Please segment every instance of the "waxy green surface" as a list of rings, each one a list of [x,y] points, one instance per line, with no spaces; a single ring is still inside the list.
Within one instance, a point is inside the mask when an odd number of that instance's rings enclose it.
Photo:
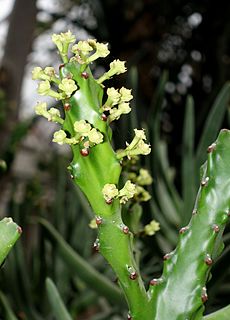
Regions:
[[[103,142],[91,148],[88,156],[82,156],[80,152],[81,145],[76,145],[72,146],[73,156],[73,160],[70,166],[70,171],[76,183],[81,189],[88,199],[94,211],[98,215],[111,215],[114,210],[114,206],[105,205],[105,201],[102,194],[102,190],[105,184],[109,183],[118,184],[121,168],[119,161],[116,159],[116,155],[111,146],[109,139],[111,135],[111,130],[107,123],[102,120],[99,110],[102,105],[103,91],[102,87],[94,79],[89,68],[82,69],[82,66],[76,63],[67,63],[61,70],[62,76],[71,76],[76,82],[78,89],[71,97],[68,102],[71,106],[70,110],[65,112],[65,119],[63,127],[66,131],[73,135],[74,135],[73,125],[75,121],[86,120],[103,134],[104,138]],[[82,72],[87,72],[88,78],[86,79],[82,76]]]
[[[155,313],[152,319],[170,320],[201,319],[204,308],[203,302],[208,298],[205,294],[205,286],[207,281],[211,266],[215,259],[220,254],[222,247],[222,234],[226,224],[229,219],[230,197],[230,130],[222,130],[216,142],[212,148],[209,148],[208,159],[204,170],[200,188],[197,198],[193,216],[187,228],[181,230],[178,245],[176,249],[164,263],[164,268],[162,277],[163,281],[160,285],[150,287],[152,303],[154,304]]]
[[[70,171],[75,183],[77,184],[86,196],[96,215],[102,219],[102,223],[99,227],[99,232],[97,244],[98,248],[101,253],[112,267],[118,277],[118,281],[124,292],[134,319],[143,318],[146,312],[146,318],[149,318],[148,300],[144,285],[137,269],[133,255],[133,250],[130,239],[132,233],[124,234],[123,229],[124,224],[121,219],[121,210],[119,200],[115,200],[110,204],[106,203],[102,193],[102,190],[105,184],[110,183],[118,185],[121,171],[121,166],[111,145],[111,130],[107,122],[103,121],[99,110],[102,105],[103,91],[102,86],[98,84],[93,77],[89,68],[86,68],[76,63],[67,63],[61,70],[61,76],[71,76],[76,82],[78,89],[67,102],[70,104],[70,110],[65,112],[65,119],[63,128],[72,135],[74,135],[73,125],[75,121],[86,120],[94,127],[98,129],[104,136],[103,142],[91,148],[89,155],[85,157],[80,154],[81,145],[71,146],[73,153],[73,159],[70,166]],[[135,280],[130,280],[129,267],[137,272],[138,276]],[[87,72],[88,78],[82,77],[82,72]]]
[[[0,221],[0,265],[2,264],[9,252],[11,250],[15,243],[18,239],[19,238],[22,231],[20,227],[15,223],[13,222],[12,218],[5,218]]]

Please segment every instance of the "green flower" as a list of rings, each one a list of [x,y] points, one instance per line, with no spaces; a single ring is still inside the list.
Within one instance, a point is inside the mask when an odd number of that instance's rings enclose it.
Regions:
[[[49,116],[47,117],[48,121],[51,121],[62,124],[64,123],[64,121],[61,117],[60,112],[58,109],[54,108],[50,108],[48,111]]]
[[[91,42],[89,39],[89,44],[97,51],[89,57],[87,58],[86,62],[89,63],[90,63],[97,59],[102,57],[106,57],[110,52],[108,49],[108,43],[106,44],[96,42],[91,40]]]
[[[78,143],[78,140],[75,139],[75,137],[71,138],[67,138],[67,136],[65,132],[66,131],[60,130],[58,131],[56,131],[53,136],[53,140],[52,141],[57,143],[61,145],[65,144],[69,144],[69,145]]]
[[[85,41],[80,41],[72,47],[71,51],[76,55],[79,55],[77,54],[81,53],[86,56],[92,51],[93,51],[93,49],[86,39]]]
[[[151,185],[153,180],[149,172],[148,171],[148,170],[141,168],[139,172],[139,176],[137,178],[137,180],[136,180],[139,185]]]
[[[135,198],[137,201],[142,202],[144,201],[145,202],[151,199],[151,196],[148,191],[147,191],[141,186],[137,186],[136,191]]]
[[[126,203],[131,197],[132,199],[136,192],[136,185],[130,182],[132,181],[128,180],[125,184],[123,188],[119,191],[118,196],[120,199],[120,203],[124,204],[125,203]]]
[[[58,84],[60,83],[60,81],[55,73],[55,71],[53,67],[46,67],[43,71],[43,69],[39,67],[35,67],[32,72],[32,79],[35,80],[45,80],[52,81]]]
[[[41,67],[35,67],[32,71],[32,79],[34,80],[38,80],[42,79],[40,80],[46,80],[44,79],[43,78],[44,73]]]
[[[102,142],[103,142],[103,135],[98,131],[94,128],[93,129],[92,128],[88,134],[89,141],[94,144],[98,144]]]
[[[110,63],[110,68],[109,73],[112,75],[116,75],[114,74],[120,75],[118,74],[124,73],[128,70],[127,69],[125,66],[125,61],[121,61],[118,59],[114,60],[114,61]]]
[[[130,112],[131,110],[130,105],[129,107],[129,103],[122,103],[118,105],[118,108],[113,108],[110,110],[109,121],[110,122],[115,121],[113,120],[118,120],[122,114],[126,114]]]
[[[149,144],[146,144],[142,139],[138,144],[134,153],[132,154],[135,155],[147,155],[151,152],[151,148]]]
[[[46,67],[44,70],[44,74],[50,77],[50,79],[55,76],[55,71],[53,67]]]
[[[157,221],[153,220],[151,222],[144,227],[144,231],[146,235],[152,236],[153,235],[158,231],[160,230],[160,225]]]
[[[107,184],[103,187],[102,192],[103,195],[105,200],[108,202],[112,200],[116,197],[117,197],[118,193],[118,189],[117,189],[115,184]]]
[[[60,131],[56,131],[53,136],[53,140],[52,141],[57,143],[61,145],[64,145],[62,144],[66,143],[66,139],[67,137],[66,133],[62,130],[58,130]]]
[[[47,80],[43,81],[41,81],[38,86],[38,91],[37,89],[38,94],[43,95],[49,95],[51,86],[50,87],[50,82]]]
[[[58,87],[59,87],[59,89],[63,91],[66,95],[66,97],[70,97],[73,92],[77,90],[77,87],[74,81],[75,80],[64,78],[61,82]]]
[[[75,132],[80,134],[82,136],[88,136],[89,133],[91,129],[91,125],[84,120],[79,120],[81,121],[76,121],[74,124],[74,130]]]
[[[139,155],[147,155],[151,152],[151,148],[150,145],[145,143],[144,140],[146,140],[146,136],[143,130],[134,129],[135,133],[135,135],[131,143],[129,145],[127,142],[127,148],[124,150],[119,150],[117,153],[117,158],[120,159],[126,156],[129,158]]]
[[[35,112],[38,116],[39,115],[43,116],[47,118],[47,114],[48,116],[49,114],[47,110],[47,105],[44,101],[43,103],[38,103],[35,107]]]
[[[111,78],[112,76],[117,75],[118,75],[127,71],[127,68],[125,66],[125,61],[121,61],[118,59],[110,63],[110,70],[100,77],[97,81],[100,85],[102,83],[106,80]]]
[[[120,102],[127,102],[133,99],[133,97],[131,93],[131,89],[129,89],[122,87],[119,91],[121,96],[120,98]]]
[[[64,63],[67,63],[68,61],[68,57],[67,57],[69,45],[74,42],[76,41],[76,39],[74,35],[69,31],[68,32],[59,34],[53,34],[52,37],[52,41],[54,42],[58,49],[62,58]]]

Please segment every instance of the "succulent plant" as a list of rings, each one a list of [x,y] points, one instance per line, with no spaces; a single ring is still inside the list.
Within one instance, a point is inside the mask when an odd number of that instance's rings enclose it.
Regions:
[[[133,235],[128,226],[124,224],[121,214],[121,206],[134,197],[143,187],[143,179],[149,180],[149,176],[143,170],[134,183],[130,178],[125,182],[124,186],[120,186],[120,178],[124,159],[131,160],[138,155],[148,155],[151,150],[150,146],[146,141],[146,135],[144,129],[134,129],[135,134],[133,140],[122,149],[115,152],[112,146],[112,132],[110,123],[131,111],[129,103],[132,98],[131,90],[123,87],[119,90],[114,88],[105,88],[105,82],[114,76],[126,72],[125,61],[115,60],[110,63],[110,69],[97,79],[93,75],[90,68],[90,64],[99,58],[109,55],[108,44],[99,43],[95,40],[80,41],[72,46],[73,57],[69,58],[69,46],[77,40],[69,31],[52,37],[57,47],[63,62],[57,75],[52,67],[47,67],[43,70],[37,66],[33,71],[33,79],[39,80],[38,93],[42,95],[48,95],[62,102],[64,108],[61,112],[56,108],[47,109],[46,103],[38,103],[35,109],[37,114],[61,125],[60,129],[54,133],[53,141],[60,145],[67,144],[71,147],[73,159],[68,168],[74,183],[78,185],[87,198],[95,214],[95,219],[98,229],[98,237],[94,244],[95,250],[100,252],[112,267],[118,278],[118,282],[124,293],[129,307],[128,319],[141,320],[157,319],[162,320],[175,319],[202,319],[207,294],[205,286],[209,276],[211,266],[222,250],[222,234],[229,217],[230,195],[229,165],[230,153],[229,149],[230,141],[230,131],[222,130],[215,143],[208,148],[208,160],[202,168],[201,184],[192,217],[188,225],[179,230],[179,243],[174,251],[164,256],[164,270],[161,278],[151,280],[147,290],[136,262],[133,243]],[[153,222],[146,230],[153,233],[159,229],[159,224]]]

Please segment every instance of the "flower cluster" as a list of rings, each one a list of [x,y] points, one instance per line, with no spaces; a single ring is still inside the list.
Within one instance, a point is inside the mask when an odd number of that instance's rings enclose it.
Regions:
[[[151,197],[148,191],[145,190],[143,186],[151,185],[153,180],[148,170],[141,168],[139,171],[139,175],[138,175],[134,172],[132,172],[128,174],[128,178],[134,183],[136,184],[136,188],[135,199],[137,202],[143,202],[147,201],[151,199]]]
[[[132,181],[128,180],[120,191],[117,189],[115,184],[107,184],[103,187],[102,192],[104,198],[107,203],[111,203],[113,200],[114,199],[119,199],[121,204],[123,204],[125,203],[135,195],[136,191],[136,185],[130,182]]]
[[[160,230],[160,226],[159,222],[158,222],[154,220],[152,220],[149,224],[145,225],[144,229],[144,233],[147,235],[151,236],[155,234],[156,232]]]
[[[129,107],[129,102],[133,97],[130,89],[127,89],[123,87],[119,90],[112,87],[107,89],[107,96],[108,96],[107,100],[103,106],[101,107],[101,111],[108,111],[110,115],[109,116],[109,122],[111,122],[115,120],[118,120],[122,114],[126,114],[130,112],[131,110],[130,105]],[[117,105],[117,107],[113,106]]]
[[[43,103],[38,103],[35,107],[35,113],[44,117],[47,118],[48,121],[52,121],[58,123],[63,124],[64,120],[61,117],[60,112],[59,110],[55,108],[49,108],[51,109],[47,110],[47,105],[44,101]]]
[[[56,76],[53,68],[49,67],[48,67],[43,70],[39,67],[35,67],[32,72],[32,77],[37,80],[41,80],[38,86],[37,93],[44,96],[49,96],[54,98],[57,100],[62,100],[68,98],[72,95],[73,92],[77,90],[77,87],[74,80],[70,79],[64,78],[61,80]],[[58,92],[52,89],[51,90],[51,85],[53,81],[58,87]],[[48,70],[50,71],[45,71]]]
[[[89,39],[89,40],[80,41],[72,47],[71,51],[73,52],[75,56],[71,60],[75,60],[79,63],[82,64],[88,64],[94,61],[99,58],[106,57],[110,52],[108,49],[108,44],[100,43],[93,39]]]
[[[79,120],[81,121],[76,121],[74,124],[74,128],[75,134],[72,138],[68,138],[64,130],[60,130],[54,133],[53,142],[55,142],[61,145],[64,144],[75,144],[80,143],[83,148],[87,150],[95,145],[103,142],[103,135],[96,128],[92,128],[91,125],[84,120]]]
[[[67,63],[68,61],[68,52],[69,46],[70,44],[75,42],[76,40],[75,36],[70,32],[72,31],[67,31],[69,32],[58,34],[53,34],[52,36],[52,40],[55,44],[56,45],[64,63]]]
[[[146,137],[145,133],[143,129],[142,130],[134,129],[135,135],[131,143],[130,144],[126,143],[127,146],[126,149],[118,150],[117,153],[117,158],[120,159],[121,159],[126,156],[130,159],[131,158],[134,156],[141,155],[147,155],[151,152],[151,148],[150,145],[145,143]]]
[[[101,84],[106,80],[110,79],[111,78],[115,75],[118,75],[126,72],[127,70],[127,68],[125,66],[125,61],[121,61],[118,59],[116,59],[110,63],[110,70],[103,74],[97,81],[97,83]]]

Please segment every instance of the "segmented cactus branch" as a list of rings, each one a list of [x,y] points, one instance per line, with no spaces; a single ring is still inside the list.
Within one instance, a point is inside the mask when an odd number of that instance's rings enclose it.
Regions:
[[[114,270],[126,297],[130,311],[127,319],[140,320],[182,320],[202,319],[204,304],[207,299],[206,284],[211,267],[222,248],[222,233],[229,218],[230,194],[229,166],[230,160],[230,134],[229,130],[223,130],[214,144],[208,148],[208,160],[203,169],[201,184],[192,218],[189,224],[179,231],[179,243],[176,249],[164,257],[164,269],[161,279],[151,279],[147,293],[139,270],[136,264],[133,245],[133,236],[128,227],[123,223],[121,215],[121,205],[125,203],[131,198],[142,195],[143,201],[149,200],[150,196],[144,192],[143,185],[151,183],[151,179],[145,171],[140,171],[140,176],[133,174],[119,191],[121,165],[124,157],[130,160],[138,155],[148,155],[152,149],[146,142],[146,136],[144,130],[134,129],[135,135],[132,141],[122,150],[114,151],[111,144],[112,134],[110,122],[119,119],[121,115],[130,112],[129,102],[132,98],[131,90],[124,88],[119,89],[111,88],[105,88],[103,83],[112,77],[126,71],[125,61],[115,60],[110,63],[110,69],[98,79],[95,79],[88,65],[97,58],[104,57],[109,54],[108,45],[98,43],[94,40],[80,41],[72,47],[73,57],[69,60],[68,53],[69,45],[75,41],[70,31],[59,35],[54,35],[53,40],[57,46],[64,63],[60,67],[59,77],[50,66],[43,70],[38,67],[33,70],[33,78],[41,81],[38,87],[38,92],[42,95],[48,95],[62,101],[64,120],[58,110],[54,108],[48,110],[45,102],[36,106],[36,113],[48,119],[61,125],[61,129],[54,133],[53,141],[61,145],[66,143],[72,148],[73,159],[68,168],[74,183],[78,185],[87,198],[95,213],[95,219],[98,229],[98,237],[94,244],[94,249],[102,254]],[[145,232],[151,234],[158,230],[159,226],[155,220],[147,226]]]
[[[220,254],[223,249],[222,236],[225,226],[229,219],[230,199],[230,180],[229,176],[230,160],[230,131],[226,130],[222,130],[214,144],[208,148],[208,159],[203,168],[203,173],[199,190],[192,218],[187,226],[179,230],[179,242],[177,248],[172,252],[165,256],[164,269],[161,279],[155,279],[150,286],[149,291],[155,312],[152,319],[159,319],[163,320],[172,319],[178,320],[191,319],[201,319],[204,309],[204,304],[208,298],[206,286],[211,267],[215,260]]]

